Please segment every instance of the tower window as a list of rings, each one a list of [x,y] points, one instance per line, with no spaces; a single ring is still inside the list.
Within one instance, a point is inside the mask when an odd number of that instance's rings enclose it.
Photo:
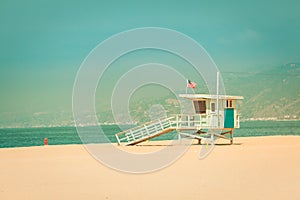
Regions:
[[[228,108],[232,108],[232,100],[226,100],[226,107]]]
[[[193,101],[196,114],[205,114],[206,112],[206,101]]]
[[[215,112],[216,110],[216,105],[213,101],[211,104],[211,112]]]

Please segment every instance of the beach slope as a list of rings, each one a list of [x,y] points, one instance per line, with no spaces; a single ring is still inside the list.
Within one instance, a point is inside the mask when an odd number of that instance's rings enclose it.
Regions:
[[[225,140],[216,146],[210,155],[204,159],[199,160],[200,145],[192,145],[183,157],[168,167],[153,173],[138,175],[123,173],[107,168],[95,160],[82,145],[47,146],[16,148],[6,148],[0,149],[0,199],[111,199],[202,199],[300,199],[300,172],[300,136],[272,136],[266,137],[235,138],[234,145],[227,145]],[[127,147],[135,151],[151,151],[161,148],[168,141],[160,141],[158,146],[156,142],[150,142],[143,146]]]

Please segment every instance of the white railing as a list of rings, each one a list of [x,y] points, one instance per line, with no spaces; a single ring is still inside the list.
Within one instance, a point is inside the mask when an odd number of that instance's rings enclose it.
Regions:
[[[138,142],[139,141],[147,140],[147,139],[152,137],[165,130],[166,129],[174,127],[173,122],[174,124],[174,117],[169,117],[171,118],[161,119],[155,120],[147,123],[119,133],[115,135],[119,144],[123,143],[123,144],[127,145]]]
[[[235,128],[240,128],[240,116],[238,115],[234,116],[236,117],[236,119],[235,122],[236,120]]]
[[[217,114],[179,114],[174,116],[174,124],[176,127],[176,129],[192,129],[211,128],[217,128],[218,126],[218,119]],[[219,121],[221,121],[221,115],[219,115]]]
[[[212,129],[218,129],[223,128],[224,118],[223,114],[219,114],[219,120],[217,114],[177,114],[172,117],[164,119],[158,119],[122,132],[115,135],[119,144],[123,144],[127,145],[136,144],[143,141],[147,140],[162,134],[169,132],[173,130],[189,130]],[[237,129],[239,126],[239,117],[240,116],[236,115],[235,126]]]

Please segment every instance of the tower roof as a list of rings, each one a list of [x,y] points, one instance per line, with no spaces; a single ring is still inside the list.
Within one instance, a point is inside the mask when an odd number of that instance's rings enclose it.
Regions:
[[[218,99],[223,99],[228,100],[226,99],[235,100],[241,100],[245,98],[242,96],[223,95],[219,95],[217,96],[218,95],[204,94],[179,94],[179,97],[181,97],[193,100],[206,99],[217,99],[218,96],[220,98]]]

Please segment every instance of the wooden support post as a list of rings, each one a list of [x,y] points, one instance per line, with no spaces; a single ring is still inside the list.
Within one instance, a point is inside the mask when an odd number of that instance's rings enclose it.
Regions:
[[[201,145],[201,139],[198,139],[198,144]]]
[[[198,132],[194,133],[197,134],[201,135],[201,133],[204,133],[200,130],[202,129],[196,131]],[[197,139],[198,141],[198,145],[201,145],[201,139]]]
[[[233,142],[233,130],[231,130],[230,133],[230,143],[232,146]]]

